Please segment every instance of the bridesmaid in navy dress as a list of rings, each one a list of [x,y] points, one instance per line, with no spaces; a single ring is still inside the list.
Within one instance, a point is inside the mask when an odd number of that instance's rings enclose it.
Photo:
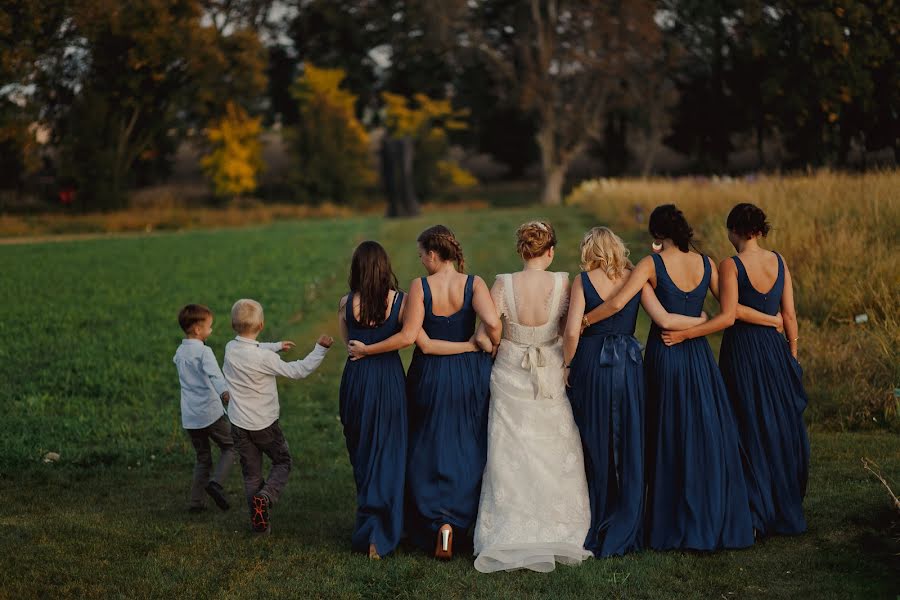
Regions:
[[[673,347],[665,346],[658,324],[651,327],[645,354],[645,376],[647,399],[646,477],[648,489],[645,526],[649,546],[657,550],[674,549],[711,550],[751,546],[754,540],[746,486],[743,474],[736,423],[722,378],[708,343],[702,335],[734,320],[737,290],[727,285],[722,288],[722,312],[707,322],[692,329],[699,337]],[[718,274],[710,259],[691,250],[692,230],[681,212],[673,205],[663,205],[653,210],[648,227],[660,251],[641,261],[625,286],[614,298],[584,316],[587,327],[623,308],[644,283],[649,281],[662,305],[671,313],[700,316],[708,288],[718,293]]]
[[[499,343],[499,319],[488,289],[480,277],[464,274],[464,258],[459,242],[448,228],[438,225],[423,231],[417,239],[420,258],[429,275],[413,282],[410,289],[421,291],[421,307],[424,317],[422,329],[416,340],[417,347],[407,374],[410,440],[407,467],[407,502],[406,531],[413,543],[440,558],[451,558],[454,532],[466,533],[474,526],[487,450],[487,418],[491,365],[491,355],[480,351],[471,340],[475,331],[476,316],[480,318],[492,340]],[[388,340],[380,344],[356,347],[354,351],[366,355],[392,348],[394,341]]]
[[[759,247],[758,241],[768,233],[769,225],[762,210],[745,202],[734,207],[727,218],[728,237],[739,254],[727,260],[736,269],[722,270],[720,278],[730,277],[737,288],[739,303],[775,317],[780,310],[787,340],[772,327],[765,327],[744,321],[739,310],[736,323],[725,330],[720,350],[719,365],[736,415],[741,442],[746,458],[744,465],[754,526],[759,534],[798,534],[806,530],[802,506],[808,474],[809,446],[803,416],[807,398],[802,382],[802,371],[796,359],[798,332],[790,273],[781,256]],[[688,331],[663,335],[671,343],[676,343],[692,334]]]
[[[606,227],[594,227],[583,238],[581,249],[582,274],[573,282],[564,340],[564,356],[567,367],[567,391],[582,440],[591,506],[591,525],[583,546],[599,558],[641,550],[643,544],[644,484],[644,374],[640,346],[634,336],[639,302],[654,321],[668,329],[685,329],[704,322],[707,318],[671,315],[662,307],[649,285],[634,294],[621,311],[589,327],[579,334],[584,313],[604,304],[603,296],[612,297],[628,282],[632,269],[627,250],[619,237]]]
[[[354,551],[367,552],[370,558],[377,559],[393,551],[398,544],[403,526],[404,465],[407,448],[406,392],[403,366],[398,351],[392,351],[362,361],[346,360],[340,387],[340,416],[357,489],[357,510],[352,545]],[[352,339],[375,343],[399,332],[404,315],[405,296],[397,287],[397,281],[384,248],[375,241],[365,241],[358,246],[353,255],[349,280],[350,293],[341,299],[339,314],[340,330],[345,343]]]

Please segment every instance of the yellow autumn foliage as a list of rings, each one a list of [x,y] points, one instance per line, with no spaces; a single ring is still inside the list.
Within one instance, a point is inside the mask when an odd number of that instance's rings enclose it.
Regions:
[[[355,113],[356,95],[341,87],[346,73],[341,69],[320,68],[305,62],[302,74],[292,91],[299,105],[300,123],[285,134],[295,158],[295,167],[291,176],[292,185],[299,200],[309,202],[329,201],[344,204],[363,198],[365,190],[377,182],[369,150],[369,135]]]
[[[234,197],[254,191],[258,183],[258,176],[264,167],[260,138],[261,126],[261,118],[251,118],[243,108],[230,102],[226,106],[226,115],[207,129],[206,136],[212,151],[201,159],[201,165],[212,183],[216,195],[223,197]]]
[[[411,102],[407,97],[383,91],[382,97],[385,107],[385,123],[390,134],[395,137],[412,137],[416,142],[416,187],[418,192],[426,197],[446,188],[464,189],[475,186],[478,182],[474,175],[447,157],[449,150],[448,131],[466,130],[468,126],[466,120],[470,113],[469,109],[454,109],[449,99],[435,99],[423,93],[414,94]]]

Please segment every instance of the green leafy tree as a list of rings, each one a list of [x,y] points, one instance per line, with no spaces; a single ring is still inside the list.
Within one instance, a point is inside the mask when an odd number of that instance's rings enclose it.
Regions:
[[[144,183],[155,173],[164,173],[171,153],[191,129],[200,129],[224,113],[227,100],[252,108],[258,102],[265,85],[265,56],[256,32],[236,25],[221,31],[204,20],[203,6],[196,0],[138,0],[122,3],[111,0],[72,0],[67,10],[67,45],[47,57],[36,89],[60,150],[61,174],[75,179],[84,209],[107,209],[125,206],[127,190],[145,174]]]
[[[376,178],[371,163],[368,134],[355,113],[356,96],[342,87],[345,76],[344,70],[320,68],[307,63],[293,90],[298,106],[299,120],[296,126],[285,130],[287,144],[291,147],[294,159],[290,182],[299,201],[316,203],[328,201],[344,204],[359,201],[364,191],[374,185]]]

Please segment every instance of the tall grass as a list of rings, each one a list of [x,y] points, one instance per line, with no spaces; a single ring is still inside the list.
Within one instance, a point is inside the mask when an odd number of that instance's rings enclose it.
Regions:
[[[646,221],[655,205],[673,203],[683,210],[694,229],[702,250],[719,260],[735,253],[728,241],[724,222],[731,207],[740,202],[753,202],[766,212],[773,227],[764,245],[783,254],[791,271],[801,329],[801,360],[806,372],[805,380],[811,399],[809,414],[813,422],[838,427],[900,426],[895,390],[900,382],[898,293],[900,289],[900,257],[897,253],[900,227],[900,170],[859,175],[824,172],[811,175],[761,177],[741,180],[724,179],[589,181],[575,189],[566,201],[587,207],[603,222],[622,229],[646,228]],[[856,324],[855,315],[868,315],[867,323]]]

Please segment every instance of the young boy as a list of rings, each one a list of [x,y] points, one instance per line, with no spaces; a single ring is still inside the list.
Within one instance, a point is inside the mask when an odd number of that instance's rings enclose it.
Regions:
[[[229,505],[221,485],[234,461],[234,450],[230,424],[225,415],[222,403],[229,400],[226,383],[212,350],[204,343],[212,333],[213,314],[208,307],[198,304],[188,304],[181,309],[178,316],[179,323],[186,336],[173,357],[178,373],[181,387],[181,406],[182,424],[189,436],[196,453],[196,457],[189,506],[189,512],[199,512],[205,509],[204,490],[221,510],[227,510]],[[220,456],[214,473],[211,478],[212,458],[210,440],[220,448]]]
[[[223,370],[231,395],[228,414],[232,423],[232,433],[240,459],[253,532],[266,534],[270,531],[269,510],[277,501],[286,483],[292,462],[288,447],[278,421],[280,412],[276,381],[278,375],[296,379],[305,378],[319,366],[333,342],[331,337],[323,334],[307,357],[293,362],[284,362],[275,352],[295,347],[293,342],[261,343],[256,339],[263,328],[264,318],[262,306],[254,300],[242,299],[234,303],[231,314],[233,328],[238,335],[226,345]],[[272,462],[268,478],[262,479],[262,454],[268,455]]]

